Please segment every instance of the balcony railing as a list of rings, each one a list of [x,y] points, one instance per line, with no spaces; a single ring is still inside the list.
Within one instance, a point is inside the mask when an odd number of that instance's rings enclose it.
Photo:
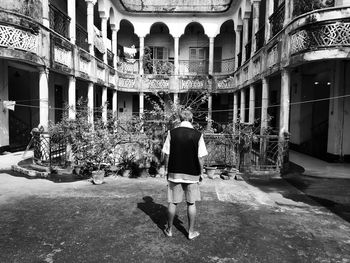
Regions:
[[[293,17],[296,17],[306,13],[310,12],[314,10],[332,7],[334,7],[335,3],[335,1],[334,0],[322,1],[321,0],[317,1],[305,0],[294,0],[293,3]]]
[[[89,51],[88,40],[88,34],[86,30],[77,24],[76,27],[76,45],[85,50],[85,51]]]
[[[137,59],[132,59],[118,58],[117,67],[117,71],[122,72],[120,73],[138,74],[139,72],[139,60]]]
[[[235,66],[235,59],[233,58],[228,59],[218,60],[214,61],[214,72],[217,73],[230,73],[234,72]]]
[[[162,59],[151,59],[150,61],[144,62],[144,73],[147,74],[167,75],[173,75],[174,73],[174,60]]]
[[[66,38],[69,38],[69,31],[70,17],[61,11],[53,5],[49,4],[50,10],[49,14],[50,20],[50,28],[62,36]]]
[[[258,50],[262,48],[264,44],[265,40],[265,25],[263,25],[263,26],[259,28],[259,29],[255,35],[256,45],[256,50]]]
[[[242,52],[240,52],[237,56],[238,62],[238,66],[239,68],[242,64]]]
[[[314,50],[327,48],[334,47],[344,47],[342,46],[350,47],[350,21],[343,21],[340,20],[336,21],[326,22],[311,24],[307,25],[298,29],[292,33],[291,38],[291,53],[294,54],[310,50]]]
[[[249,40],[245,47],[246,55],[246,61],[250,59],[251,55],[251,48],[252,44],[251,40]]]
[[[179,73],[183,75],[201,75],[208,74],[208,69],[209,63],[208,65],[208,60],[203,60],[197,59],[199,60],[179,60]]]
[[[271,30],[272,34],[271,37],[275,36],[275,35],[283,29],[283,25],[285,17],[285,2],[281,3],[283,4],[280,4],[276,11],[271,15],[269,19],[271,26]]]
[[[114,67],[113,62],[114,55],[111,50],[107,49],[107,64],[112,67]]]

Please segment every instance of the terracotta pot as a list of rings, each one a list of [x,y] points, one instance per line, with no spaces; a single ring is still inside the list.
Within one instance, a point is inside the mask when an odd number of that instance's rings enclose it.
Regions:
[[[103,170],[99,170],[97,171],[93,171],[92,174],[92,181],[93,183],[98,185],[103,183],[104,181],[105,171]]]

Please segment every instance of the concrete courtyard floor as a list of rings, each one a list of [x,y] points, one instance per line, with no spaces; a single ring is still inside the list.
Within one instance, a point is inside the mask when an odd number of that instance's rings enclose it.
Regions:
[[[57,183],[43,179],[29,179],[4,169],[0,174],[0,262],[221,262],[350,262],[350,223],[346,220],[299,190],[283,179],[269,180],[228,181],[206,179],[201,186],[203,200],[197,204],[198,212],[197,229],[202,233],[197,239],[190,241],[186,239],[187,220],[185,203],[178,206],[178,217],[175,221],[174,237],[168,238],[164,236],[162,229],[166,222],[166,181],[162,178],[130,179],[120,177],[116,178],[108,177],[103,185],[96,186],[85,180],[67,183]]]

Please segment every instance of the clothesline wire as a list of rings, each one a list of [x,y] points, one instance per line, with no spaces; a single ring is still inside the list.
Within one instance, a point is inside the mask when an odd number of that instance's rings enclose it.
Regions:
[[[345,95],[335,96],[325,98],[309,100],[304,101],[292,102],[289,103],[290,106],[300,105],[305,104],[319,102],[331,100],[335,100],[339,99],[348,98],[350,97],[350,93]],[[41,108],[40,106],[23,104],[15,103],[16,106],[32,108]],[[211,110],[210,112],[214,113],[217,112],[232,112],[234,108],[228,108],[230,109],[215,110]],[[276,104],[272,105],[268,105],[268,108],[280,107],[284,105],[281,104]],[[49,106],[49,109],[56,110],[65,110],[68,108],[58,108]],[[208,113],[209,111],[207,110],[197,110],[196,113]],[[94,107],[93,110],[96,111],[104,111],[99,107]],[[254,109],[262,109],[262,105],[258,107],[254,107]],[[137,114],[142,113],[139,111],[137,112],[130,112],[133,114]],[[249,107],[245,107],[244,110],[249,110]],[[242,108],[238,107],[237,106],[237,110],[240,110]],[[76,109],[75,111],[76,113],[80,110]],[[147,111],[143,112],[147,114]]]

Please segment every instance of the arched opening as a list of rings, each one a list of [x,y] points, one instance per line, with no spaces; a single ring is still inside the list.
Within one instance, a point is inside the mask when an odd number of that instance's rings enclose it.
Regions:
[[[235,37],[234,24],[233,20],[228,20],[222,24],[220,30],[220,34],[216,36],[214,43],[214,73],[223,73],[228,74],[234,72],[235,41]]]
[[[204,29],[202,25],[196,22],[193,22],[186,26],[184,34],[180,37],[179,44],[180,48],[179,57],[179,66],[180,74],[200,75],[204,75],[208,74],[209,43],[209,40],[205,33]]]
[[[151,25],[150,33],[146,36],[145,41],[144,67],[145,74],[160,74],[171,75],[174,71],[174,42],[173,37],[170,35],[168,27],[163,23],[159,22]]]
[[[87,24],[87,8],[85,0],[76,0],[76,45],[83,49],[87,51],[89,51],[88,39]]]

